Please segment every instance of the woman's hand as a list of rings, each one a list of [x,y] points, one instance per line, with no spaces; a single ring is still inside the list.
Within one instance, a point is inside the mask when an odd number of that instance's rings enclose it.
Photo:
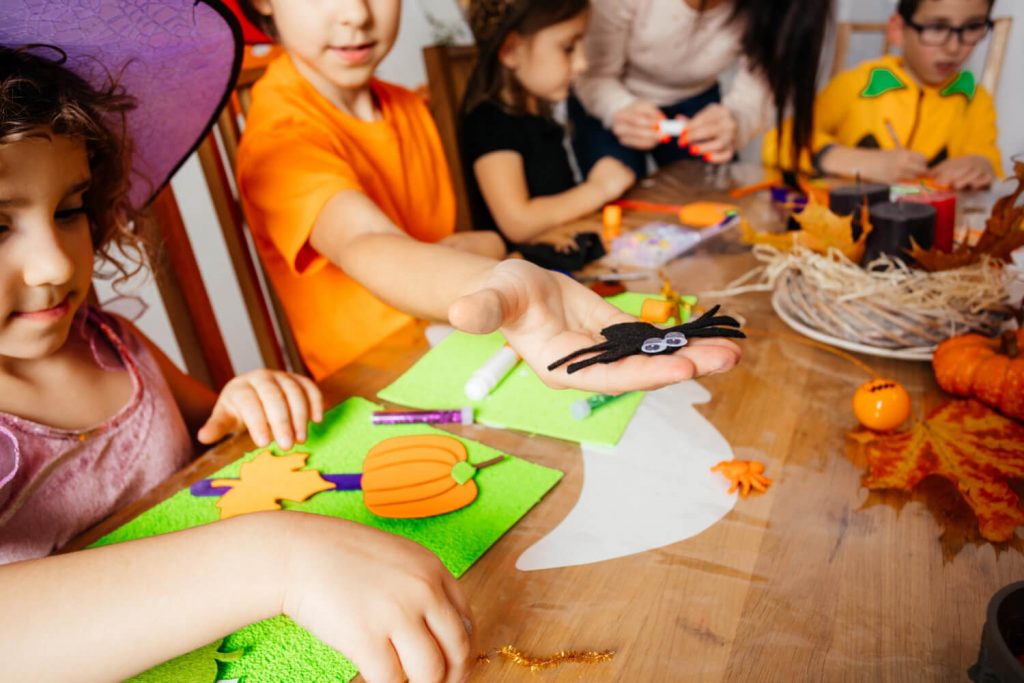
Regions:
[[[317,515],[297,513],[273,513],[294,515],[287,536],[287,565],[281,611],[330,646],[352,659],[367,682],[460,683],[468,676],[473,665],[471,639],[472,613],[459,585],[435,555],[414,542],[359,524]]]
[[[637,99],[632,103],[615,113],[612,123],[612,131],[622,145],[639,150],[651,150],[660,143],[662,137],[658,129],[658,122],[665,117],[660,109],[652,103],[645,100]]]
[[[450,308],[449,319],[455,327],[470,333],[487,333],[500,329],[512,346],[548,386],[555,388],[573,388],[608,394],[654,389],[701,375],[723,372],[733,367],[740,358],[740,347],[725,339],[697,339],[673,355],[631,356],[611,364],[596,364],[571,375],[563,367],[548,371],[548,364],[574,351],[604,341],[599,330],[616,323],[637,321],[569,277],[543,269],[524,261],[505,261],[495,266],[480,290],[456,300]]]
[[[732,111],[723,105],[716,103],[707,106],[690,119],[686,129],[678,142],[681,147],[689,146],[691,153],[700,156],[708,163],[726,163],[732,160],[737,150],[738,123]]]
[[[226,384],[218,397],[211,414],[198,433],[199,443],[210,444],[229,434],[247,429],[255,443],[261,447],[268,445],[272,437],[282,449],[290,449],[294,444],[306,441],[308,421],[320,422],[323,415],[323,400],[319,389],[309,378],[281,371],[261,369],[239,375]]]

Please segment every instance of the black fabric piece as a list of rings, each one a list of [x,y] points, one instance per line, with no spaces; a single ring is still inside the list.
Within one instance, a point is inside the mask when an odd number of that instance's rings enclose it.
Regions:
[[[855,147],[865,149],[882,149],[878,141],[873,134],[867,134],[856,143]]]
[[[552,119],[534,115],[512,115],[493,103],[483,102],[460,121],[460,148],[471,213],[475,229],[493,230],[501,233],[480,191],[473,168],[475,162],[487,154],[500,151],[510,151],[521,155],[530,198],[559,194],[573,188],[576,182],[563,141],[565,129]],[[517,250],[518,246],[502,235],[509,250]]]
[[[645,342],[660,340],[667,343],[674,333],[684,335],[687,340],[691,338],[745,338],[738,321],[729,316],[716,316],[720,306],[716,305],[699,318],[677,326],[661,328],[649,323],[641,322],[620,323],[604,328],[601,333],[607,341],[573,352],[549,365],[547,370],[553,370],[573,359],[589,353],[597,354],[587,359],[569,364],[566,370],[570,374],[596,363],[611,363],[632,355],[668,355],[687,345],[685,339],[681,344],[662,343],[660,350],[643,350]]]
[[[553,245],[544,243],[515,245],[514,249],[518,251],[525,259],[535,264],[548,269],[567,272],[580,270],[587,264],[605,255],[605,250],[599,235],[593,232],[583,232],[575,235],[577,250],[566,253],[558,252]]]
[[[948,148],[944,146],[928,163],[928,167],[934,167],[941,163],[945,161],[949,158]]]

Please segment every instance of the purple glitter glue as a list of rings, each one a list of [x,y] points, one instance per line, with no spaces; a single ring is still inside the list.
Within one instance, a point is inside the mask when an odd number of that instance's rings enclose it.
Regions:
[[[452,410],[400,411],[374,412],[372,416],[372,423],[376,425],[424,423],[435,424],[452,423],[466,425],[473,424],[474,416],[472,407],[465,407],[461,409]]]

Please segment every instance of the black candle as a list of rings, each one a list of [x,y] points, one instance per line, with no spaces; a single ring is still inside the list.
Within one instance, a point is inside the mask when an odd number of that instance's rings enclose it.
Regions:
[[[878,184],[857,182],[857,183],[834,188],[829,191],[829,207],[832,212],[841,216],[852,215],[854,219],[852,225],[852,237],[855,242],[860,238],[862,231],[860,223],[861,209],[866,205],[871,206],[877,203],[890,201],[890,186]]]
[[[911,247],[911,237],[920,246],[925,249],[931,248],[934,237],[936,211],[931,205],[901,202],[897,203],[885,202],[871,205],[870,216],[872,231],[867,239],[866,251],[862,261],[865,265],[884,253],[910,263],[911,259],[907,252]]]

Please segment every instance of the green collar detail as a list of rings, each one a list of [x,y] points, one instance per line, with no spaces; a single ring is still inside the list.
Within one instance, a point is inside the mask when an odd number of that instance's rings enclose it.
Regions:
[[[899,78],[895,72],[888,68],[882,67],[877,67],[872,69],[869,75],[868,84],[859,95],[864,98],[876,98],[888,92],[896,90],[906,89],[907,85]]]
[[[971,71],[965,70],[960,73],[955,80],[939,92],[941,96],[948,97],[960,94],[964,96],[971,103],[976,92],[977,86],[975,78]]]

